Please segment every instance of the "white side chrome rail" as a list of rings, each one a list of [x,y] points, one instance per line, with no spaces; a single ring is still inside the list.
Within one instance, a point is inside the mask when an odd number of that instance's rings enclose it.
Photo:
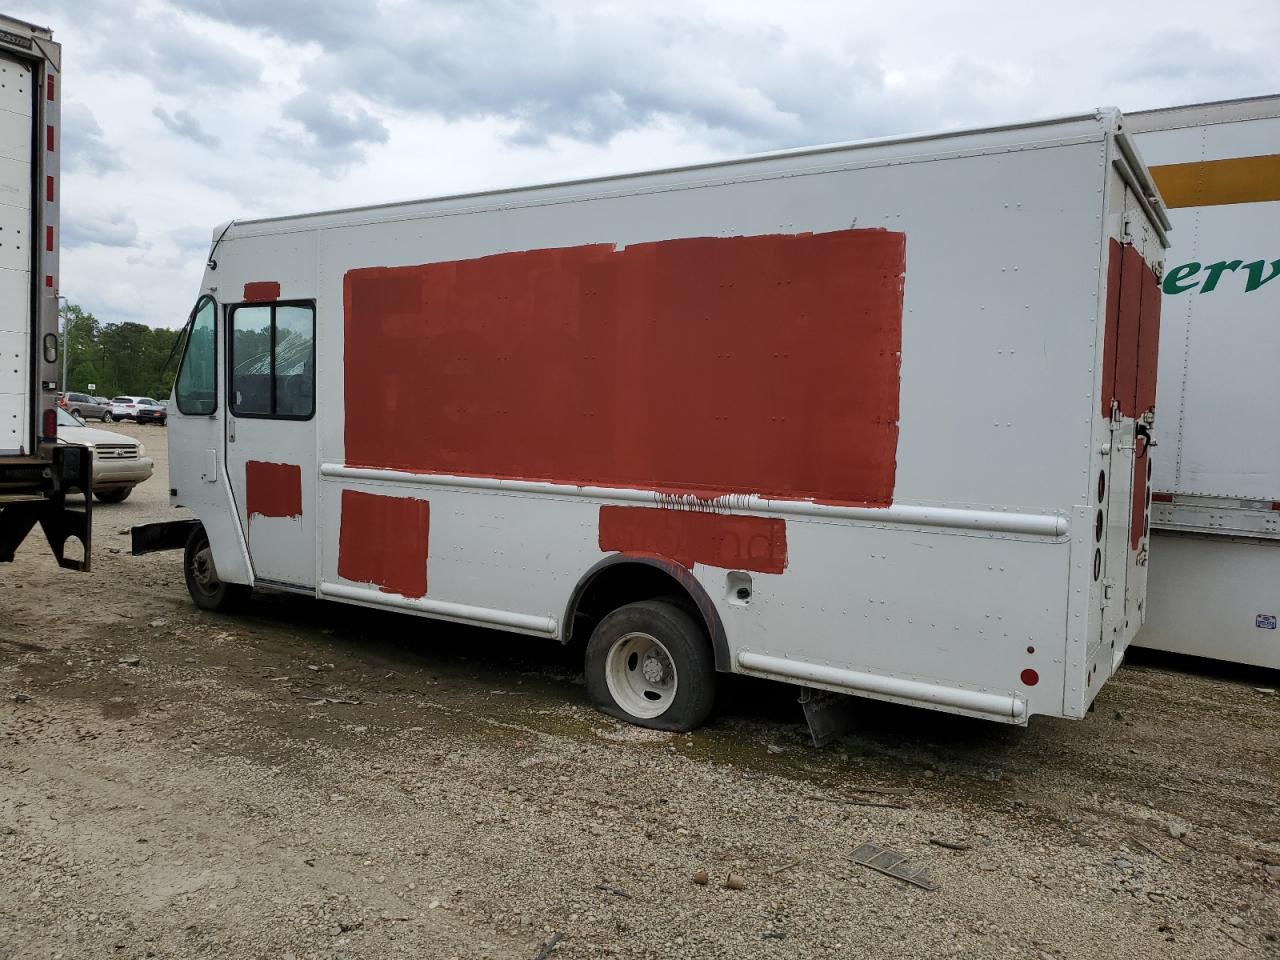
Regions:
[[[1026,716],[1026,701],[1014,696],[948,687],[924,682],[871,674],[824,665],[801,662],[742,650],[737,656],[737,664],[743,671],[786,680],[817,683],[846,690],[852,693],[877,694],[921,703],[952,707],[1006,719],[1020,720]]]
[[[653,504],[661,507],[718,512],[753,513],[807,517],[818,519],[850,519],[876,524],[910,525],[1053,538],[1065,537],[1069,526],[1065,516],[1017,513],[977,509],[900,505],[881,508],[833,505],[801,500],[772,500],[749,494],[731,494],[707,501],[691,495],[666,494],[654,491],[493,478],[414,473],[406,471],[352,467],[332,462],[320,465],[320,476],[325,479],[391,483],[456,488],[468,490],[577,497],[616,502]]]

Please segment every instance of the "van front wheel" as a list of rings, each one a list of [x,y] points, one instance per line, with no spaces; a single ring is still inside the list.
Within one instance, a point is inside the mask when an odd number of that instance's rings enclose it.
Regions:
[[[187,588],[196,606],[204,610],[227,613],[241,603],[248,595],[248,589],[243,585],[225,583],[219,579],[208,539],[203,527],[197,526],[189,537],[184,556],[184,571]]]
[[[681,732],[692,730],[704,723],[714,705],[716,674],[710,643],[704,631],[689,614],[676,605],[662,600],[647,600],[620,607],[603,618],[593,632],[587,646],[585,668],[588,691],[596,707],[610,715],[644,727]]]

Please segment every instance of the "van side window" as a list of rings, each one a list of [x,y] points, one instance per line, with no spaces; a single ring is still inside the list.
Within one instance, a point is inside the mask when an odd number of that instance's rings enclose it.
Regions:
[[[186,415],[211,415],[216,409],[216,306],[212,298],[202,297],[195,308],[175,385],[175,396],[179,412]]]
[[[309,419],[314,411],[315,312],[313,303],[278,303],[267,305],[243,305],[232,308],[230,326],[231,410],[237,416],[289,419]]]

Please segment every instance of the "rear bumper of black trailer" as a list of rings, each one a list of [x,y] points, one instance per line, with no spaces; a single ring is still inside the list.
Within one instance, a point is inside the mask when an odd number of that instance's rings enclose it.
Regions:
[[[92,449],[83,446],[68,444],[54,447],[51,460],[29,457],[0,457],[0,562],[12,562],[17,549],[36,525],[40,526],[60,566],[85,572],[90,571],[92,520]],[[67,543],[73,539],[79,540],[83,549],[82,560],[67,557]],[[83,504],[77,501],[74,507],[67,503],[67,495],[73,492],[83,493]]]

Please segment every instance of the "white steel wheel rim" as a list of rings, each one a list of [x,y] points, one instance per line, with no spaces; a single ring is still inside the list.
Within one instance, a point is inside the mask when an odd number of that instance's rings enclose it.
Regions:
[[[605,678],[608,689],[615,702],[627,713],[638,718],[651,719],[664,713],[673,703],[678,687],[678,676],[674,661],[666,647],[654,636],[642,632],[634,632],[625,635],[615,642],[607,654],[605,664]]]

